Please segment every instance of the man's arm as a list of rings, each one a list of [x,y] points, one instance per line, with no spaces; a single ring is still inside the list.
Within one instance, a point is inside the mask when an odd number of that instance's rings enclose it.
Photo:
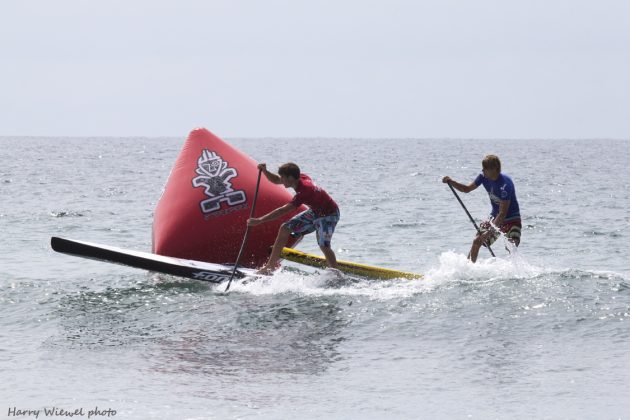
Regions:
[[[247,224],[249,226],[254,226],[274,220],[296,209],[296,207],[292,203],[288,203],[283,206],[278,208],[267,214],[259,218],[252,218],[248,219]]]
[[[265,163],[261,163],[257,166],[259,170],[263,172],[267,179],[271,182],[275,184],[281,184],[281,179],[279,175],[273,173],[268,171]]]
[[[446,176],[442,179],[443,182],[448,184],[452,186],[456,189],[461,192],[468,193],[474,190],[479,186],[474,183],[474,180],[471,184],[467,185],[462,184],[457,182],[453,180],[450,177]]]
[[[499,208],[499,212],[498,214],[493,221],[496,226],[500,228],[503,224],[505,218],[510,204],[510,200],[501,200],[500,203]]]

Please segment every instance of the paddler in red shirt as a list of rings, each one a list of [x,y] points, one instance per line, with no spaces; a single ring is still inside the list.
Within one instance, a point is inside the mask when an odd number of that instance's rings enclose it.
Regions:
[[[259,218],[250,218],[247,222],[248,226],[255,226],[278,218],[296,209],[304,203],[309,209],[301,213],[281,225],[270,256],[266,264],[258,270],[259,274],[269,274],[274,270],[283,248],[286,244],[290,236],[297,237],[305,235],[315,231],[320,248],[324,254],[329,267],[335,268],[337,264],[335,254],[330,245],[335,228],[340,216],[339,208],[336,203],[325,190],[315,185],[309,176],[300,172],[300,168],[294,163],[286,163],[279,167],[277,175],[268,171],[264,162],[257,166],[270,182],[283,185],[287,188],[293,188],[296,193],[291,202],[284,205]]]

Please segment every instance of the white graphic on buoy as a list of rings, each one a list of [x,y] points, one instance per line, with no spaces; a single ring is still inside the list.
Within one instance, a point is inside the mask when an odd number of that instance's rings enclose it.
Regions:
[[[217,211],[221,209],[221,203],[224,202],[229,206],[235,206],[246,202],[246,196],[244,191],[233,189],[230,180],[238,175],[237,171],[233,168],[228,167],[228,163],[223,160],[219,155],[206,149],[204,149],[198,160],[197,176],[191,180],[194,187],[205,187],[205,194],[210,198],[200,201],[201,211],[206,215]]]

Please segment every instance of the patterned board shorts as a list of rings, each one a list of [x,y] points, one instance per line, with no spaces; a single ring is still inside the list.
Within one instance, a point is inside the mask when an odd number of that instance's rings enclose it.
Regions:
[[[501,232],[504,234],[507,239],[514,243],[518,246],[520,244],[521,230],[521,220],[515,220],[513,221],[505,222],[501,228]],[[488,238],[486,242],[487,245],[491,245],[500,237],[500,233],[497,230],[493,228],[489,221],[481,223],[480,228],[483,235],[488,232],[492,232]]]
[[[330,247],[330,244],[336,225],[340,218],[340,213],[337,211],[336,213],[322,217],[318,217],[311,209],[309,209],[299,214],[283,224],[291,230],[291,236],[296,237],[302,236],[316,231],[317,240],[320,247]]]

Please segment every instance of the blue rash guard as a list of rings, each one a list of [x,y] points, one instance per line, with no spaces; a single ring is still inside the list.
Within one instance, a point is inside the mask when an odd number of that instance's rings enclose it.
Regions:
[[[518,202],[516,196],[514,184],[510,177],[501,173],[495,182],[483,176],[483,174],[479,174],[475,181],[474,181],[477,186],[483,185],[489,195],[492,208],[491,216],[494,218],[499,214],[499,206],[501,201],[509,200],[510,202],[509,207],[504,222],[514,221],[520,219],[520,211]]]

